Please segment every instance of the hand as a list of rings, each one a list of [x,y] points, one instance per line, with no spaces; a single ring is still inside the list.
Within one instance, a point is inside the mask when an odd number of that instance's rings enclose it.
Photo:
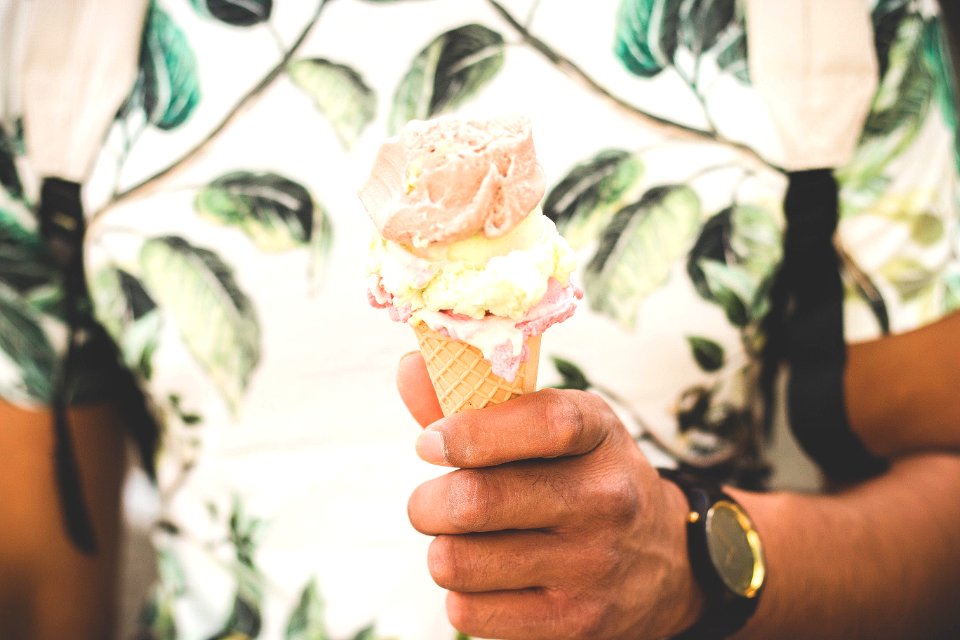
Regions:
[[[631,640],[669,636],[693,624],[702,604],[688,564],[685,537],[686,500],[677,487],[659,478],[608,405],[597,395],[576,391],[545,390],[498,405],[443,418],[420,354],[410,354],[401,361],[397,386],[412,415],[423,425],[430,425],[417,440],[417,453],[429,463],[460,468],[417,487],[408,503],[409,518],[416,530],[435,537],[428,554],[429,571],[438,585],[449,590],[446,613],[455,627],[469,635],[520,640],[575,638]]]

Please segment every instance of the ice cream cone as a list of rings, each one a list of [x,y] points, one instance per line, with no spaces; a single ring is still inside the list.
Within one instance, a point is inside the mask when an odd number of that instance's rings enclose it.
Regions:
[[[492,372],[490,361],[485,360],[480,350],[468,344],[445,337],[421,322],[413,327],[418,339],[419,345],[444,414],[449,415],[465,409],[474,409],[503,402],[520,395],[534,391],[536,386],[540,349],[540,335],[527,339],[529,353],[528,360],[521,365],[512,383]]]

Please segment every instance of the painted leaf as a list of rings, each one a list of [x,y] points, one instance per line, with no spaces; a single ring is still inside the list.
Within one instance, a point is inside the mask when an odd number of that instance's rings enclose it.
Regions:
[[[238,227],[255,242],[260,249],[271,252],[286,251],[303,245],[310,241],[314,230],[314,203],[308,191],[301,185],[285,177],[272,173],[255,173],[244,171],[238,171],[223,175],[199,191],[194,201],[195,208],[201,216],[221,224]]]
[[[504,40],[500,34],[478,24],[470,24],[449,31],[439,36],[417,55],[395,91],[392,110],[388,124],[390,132],[395,134],[410,119],[425,119],[454,109],[485,86],[501,69],[504,58]]]
[[[375,626],[370,624],[369,626],[365,627],[359,631],[353,636],[352,640],[375,640],[377,636],[376,637]]]
[[[945,287],[945,294],[944,307],[947,312],[960,310],[960,272],[954,272],[947,275],[944,281]]]
[[[956,76],[951,72],[950,55],[948,40],[942,26],[939,21],[931,19],[925,22],[923,33],[923,53],[924,61],[934,79],[935,96],[945,123],[955,136],[955,160],[957,168],[960,169],[960,126],[958,126],[957,115],[958,104],[955,97],[958,91]]]
[[[725,264],[734,259],[731,243],[732,227],[732,208],[727,208],[712,216],[705,223],[688,255],[686,270],[695,289],[701,297],[712,301],[714,298],[700,262],[704,260],[709,260]]]
[[[289,619],[284,636],[285,640],[327,640],[328,636],[324,621],[325,609],[315,580],[311,579],[302,591],[297,605]]]
[[[141,46],[140,61],[140,71],[132,93],[121,110],[121,116],[134,109],[143,108],[148,122],[163,130],[173,129],[184,123],[194,111],[201,97],[196,59],[193,51],[184,33],[166,12],[155,3],[151,4]]]
[[[937,215],[928,212],[924,212],[910,216],[911,230],[911,239],[922,246],[927,247],[934,245],[944,237],[945,233],[945,228],[944,221]]]
[[[139,629],[136,638],[148,638],[152,640],[177,640],[178,635],[172,601],[156,588],[140,614],[140,618],[138,622]]]
[[[348,66],[320,58],[301,59],[288,65],[287,69],[293,82],[311,97],[316,107],[330,122],[344,148],[350,150],[367,125],[373,120],[376,110],[376,95],[358,72]]]
[[[25,392],[28,397],[40,401],[46,401],[50,399],[58,361],[57,355],[40,324],[40,320],[14,292],[3,286],[0,290],[0,351],[18,367],[21,373],[21,388],[16,390],[17,394]]]
[[[880,78],[884,76],[888,67],[890,50],[896,38],[897,30],[902,19],[906,16],[910,0],[878,0],[871,13],[871,20],[873,27],[875,48],[879,67]]]
[[[913,258],[902,256],[892,259],[880,267],[879,273],[895,288],[902,301],[906,302],[916,298],[931,286],[933,275],[923,264]]]
[[[269,21],[273,5],[273,0],[191,0],[191,4],[199,14],[233,26],[246,27]]]
[[[682,0],[621,0],[617,15],[614,53],[630,72],[645,78],[653,77],[672,64],[672,60],[678,44],[678,28],[679,16]]]
[[[908,123],[918,127],[924,117],[932,98],[934,81],[933,76],[923,60],[923,42],[924,22],[920,16],[912,15],[900,21],[895,40],[890,48],[888,68],[881,81],[864,128],[864,137],[883,136]]]
[[[0,282],[9,286],[18,293],[22,294],[36,287],[54,282],[56,278],[56,269],[47,255],[39,235],[24,228],[15,217],[0,209]]]
[[[645,167],[640,159],[622,150],[604,150],[588,161],[577,164],[547,195],[543,206],[544,214],[556,223],[559,230],[574,247],[579,247],[594,239],[616,211],[638,195]]]
[[[126,364],[147,379],[152,377],[152,358],[159,344],[159,338],[162,325],[162,316],[153,300],[136,277],[121,269],[110,267],[98,271],[90,281],[90,293],[95,305],[97,317],[113,338],[117,341]]]
[[[700,57],[703,53],[716,45],[720,36],[730,25],[733,21],[735,16],[736,0],[683,0],[678,13],[678,25],[682,43],[692,52],[695,57]]]
[[[592,307],[611,316],[627,327],[633,327],[639,306],[643,299],[667,279],[676,261],[686,250],[698,226],[701,210],[699,196],[688,186],[661,186],[650,190],[636,203],[623,208],[613,218],[605,230],[597,251],[585,271],[584,282]]]
[[[257,637],[260,633],[262,626],[262,616],[259,604],[241,597],[237,596],[234,601],[233,607],[223,632],[216,636],[217,640],[237,640]]]
[[[887,308],[886,302],[871,276],[862,270],[856,263],[841,252],[841,274],[849,295],[854,295],[867,304],[877,321],[883,335],[890,334],[889,314]]]
[[[892,42],[889,46],[886,71],[882,76],[855,155],[847,165],[839,168],[836,175],[842,187],[842,216],[863,212],[890,183],[885,168],[914,142],[922,127],[933,96],[934,78],[923,57],[923,42],[924,22],[921,16],[912,14],[898,19]]]
[[[156,308],[156,304],[136,277],[121,269],[113,267],[107,267],[98,271],[90,280],[90,293],[95,305],[97,315],[114,338],[119,338],[124,325],[130,323]]]
[[[557,385],[557,388],[566,389],[586,390],[591,386],[589,381],[581,369],[575,364],[567,360],[557,357],[553,357],[552,360],[554,365],[562,379],[561,384]]]
[[[721,36],[715,46],[716,56],[716,63],[720,70],[731,75],[744,84],[749,85],[751,81],[750,77],[748,59],[748,43],[744,26],[731,26]]]
[[[724,350],[721,345],[709,339],[697,336],[687,336],[687,341],[691,349],[693,357],[703,371],[708,372],[714,372],[720,369],[723,365],[725,357]]]
[[[311,249],[310,280],[315,287],[319,287],[322,283],[325,276],[327,263],[334,240],[334,231],[329,214],[322,205],[316,204],[313,236],[310,245]]]
[[[237,285],[230,268],[215,253],[193,246],[180,237],[167,236],[149,240],[142,247],[139,258],[143,282],[154,300],[174,320],[187,347],[207,372],[232,409],[236,408],[260,359],[260,328],[252,303]]]
[[[731,225],[730,246],[737,258],[738,263],[742,264],[748,272],[760,279],[770,276],[780,263],[782,252],[782,231],[777,218],[771,211],[753,204],[737,204],[731,210]]]
[[[702,259],[699,263],[709,289],[709,299],[723,308],[728,319],[734,326],[743,327],[749,324],[751,320],[751,303],[756,299],[757,285],[754,280],[742,267],[735,265],[730,265],[710,259]]]
[[[15,198],[20,198],[23,194],[23,189],[15,162],[15,157],[18,155],[15,141],[10,135],[9,137],[2,125],[0,125],[0,184],[7,192],[11,196]]]

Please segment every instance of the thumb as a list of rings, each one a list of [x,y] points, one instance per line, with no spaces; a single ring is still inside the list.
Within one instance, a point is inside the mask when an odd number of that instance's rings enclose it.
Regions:
[[[423,428],[443,417],[442,411],[433,386],[428,374],[423,357],[419,352],[412,352],[403,356],[398,364],[397,385],[401,397],[411,414]]]

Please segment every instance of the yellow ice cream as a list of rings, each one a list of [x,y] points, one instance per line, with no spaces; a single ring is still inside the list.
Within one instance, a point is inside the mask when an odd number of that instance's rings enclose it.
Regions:
[[[434,245],[415,253],[403,246],[377,236],[372,243],[370,273],[380,274],[382,288],[393,296],[393,306],[408,309],[414,316],[420,311],[448,311],[480,320],[489,314],[518,321],[545,296],[550,278],[566,286],[575,267],[574,255],[553,224],[538,208],[505,235],[493,238],[480,234],[446,245]]]

